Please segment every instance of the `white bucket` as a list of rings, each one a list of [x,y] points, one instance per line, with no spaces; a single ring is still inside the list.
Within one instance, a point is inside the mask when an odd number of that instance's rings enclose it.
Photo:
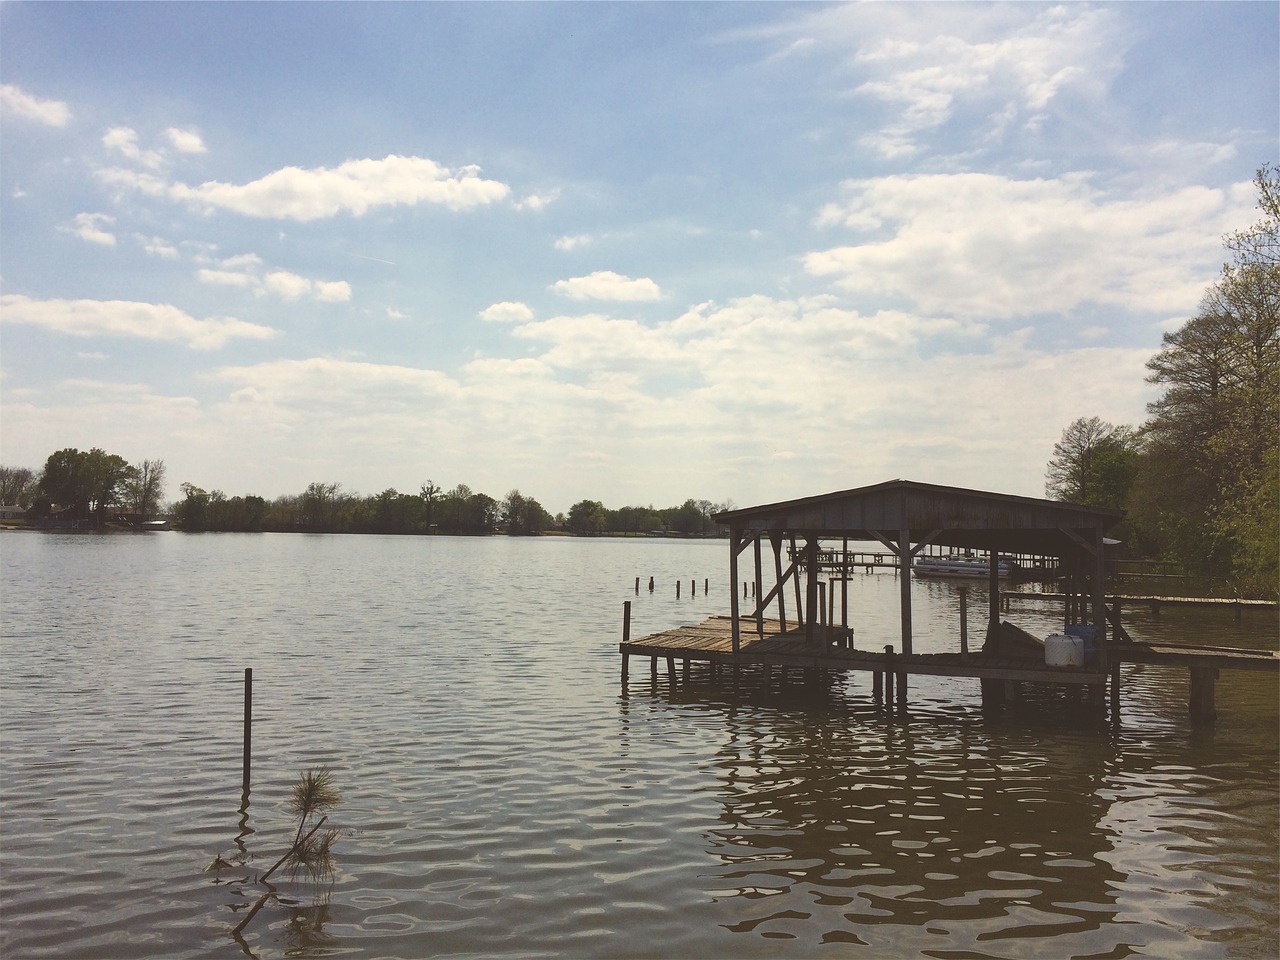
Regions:
[[[1065,635],[1051,635],[1045,639],[1045,665],[1052,667],[1082,667],[1085,662],[1084,638]]]

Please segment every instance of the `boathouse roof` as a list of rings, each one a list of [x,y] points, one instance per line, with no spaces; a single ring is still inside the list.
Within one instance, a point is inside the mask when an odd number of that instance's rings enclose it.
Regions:
[[[898,479],[860,488],[721,512],[712,519],[738,531],[753,530],[793,533],[813,537],[845,537],[855,540],[900,540],[901,531],[906,531],[908,543],[926,542],[961,549],[996,550],[1006,553],[1058,555],[1114,527],[1124,516],[1124,511]]]

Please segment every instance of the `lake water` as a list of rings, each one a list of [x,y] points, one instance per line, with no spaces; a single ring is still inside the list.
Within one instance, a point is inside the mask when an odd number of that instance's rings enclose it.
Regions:
[[[379,957],[1273,957],[1277,955],[1278,701],[1275,676],[1223,672],[1215,729],[1193,732],[1186,717],[1187,671],[1128,667],[1120,728],[1080,727],[1049,703],[1020,716],[983,717],[977,681],[913,678],[907,714],[890,717],[871,702],[867,674],[815,688],[671,686],[634,658],[628,696],[619,689],[621,606],[633,600],[633,637],[729,610],[726,541],[398,538],[163,533],[144,535],[1,534],[3,658],[0,664],[0,956],[14,958]],[[300,771],[325,764],[344,797],[330,818],[342,830],[329,883],[287,878],[237,942],[229,933],[264,888],[253,881],[293,839],[285,798]],[[1275,649],[1276,615],[1125,611],[1135,639],[1199,640]],[[891,571],[854,578],[850,602],[859,647],[896,643],[898,586]],[[914,584],[917,651],[955,649],[959,606],[951,584]],[[243,670],[254,668],[254,778],[246,815],[240,811]],[[1051,606],[1026,603],[1007,617],[1043,635],[1057,623]],[[980,633],[986,598],[972,586],[970,628]],[[240,865],[209,873],[215,855]]]

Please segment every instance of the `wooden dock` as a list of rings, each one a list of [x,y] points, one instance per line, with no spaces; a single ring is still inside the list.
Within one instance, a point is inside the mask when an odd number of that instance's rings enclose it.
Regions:
[[[716,616],[695,625],[682,626],[634,641],[627,639],[618,648],[623,657],[623,678],[626,682],[629,656],[645,656],[656,659],[704,661],[720,664],[759,664],[831,670],[978,678],[978,679],[1079,684],[1104,684],[1106,673],[1080,668],[1053,668],[1026,658],[993,656],[979,652],[920,654],[854,649],[839,628],[823,629],[817,642],[810,642],[803,628],[783,631],[778,620],[764,620],[764,636],[757,634],[755,618],[741,623],[740,653],[733,654],[731,617]]]
[[[861,671],[874,673],[873,695],[905,704],[906,678],[912,675],[970,678],[999,683],[1009,699],[1018,699],[1018,684],[1031,683],[1067,685],[1100,693],[1110,678],[1113,716],[1119,716],[1119,664],[1127,663],[1188,668],[1191,675],[1189,707],[1194,716],[1210,718],[1215,714],[1214,683],[1221,669],[1280,672],[1280,652],[1193,644],[1111,643],[1109,653],[1111,669],[1051,667],[1029,656],[998,656],[980,652],[902,654],[888,647],[881,651],[855,649],[847,630],[821,627],[812,641],[804,628],[784,630],[778,620],[765,620],[762,636],[754,619],[740,621],[740,650],[734,654],[732,618],[718,615],[698,624],[677,627],[636,640],[629,639],[629,620],[624,622],[624,641],[618,646],[622,657],[622,682],[625,690],[629,677],[629,660],[631,656],[650,657],[652,673],[656,674],[659,660],[665,660],[670,678],[676,678],[676,661],[680,661],[687,676],[689,662],[708,662],[712,667],[749,665],[831,671]]]

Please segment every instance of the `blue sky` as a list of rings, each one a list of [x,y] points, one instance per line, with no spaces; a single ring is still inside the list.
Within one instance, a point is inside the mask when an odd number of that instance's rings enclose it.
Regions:
[[[1138,424],[1153,393],[1143,376],[1162,334],[1190,318],[1223,263],[1222,235],[1258,219],[1251,179],[1280,142],[1280,7],[1273,3],[1013,4],[85,4],[3,3],[0,11],[0,463],[38,468],[56,448],[100,446],[129,460],[164,459],[172,498],[181,483],[272,498],[323,480],[360,494],[462,483],[498,498],[517,487],[555,513],[586,497],[614,506],[706,499],[745,505],[903,478],[1039,496],[1054,441],[1080,415]]]

